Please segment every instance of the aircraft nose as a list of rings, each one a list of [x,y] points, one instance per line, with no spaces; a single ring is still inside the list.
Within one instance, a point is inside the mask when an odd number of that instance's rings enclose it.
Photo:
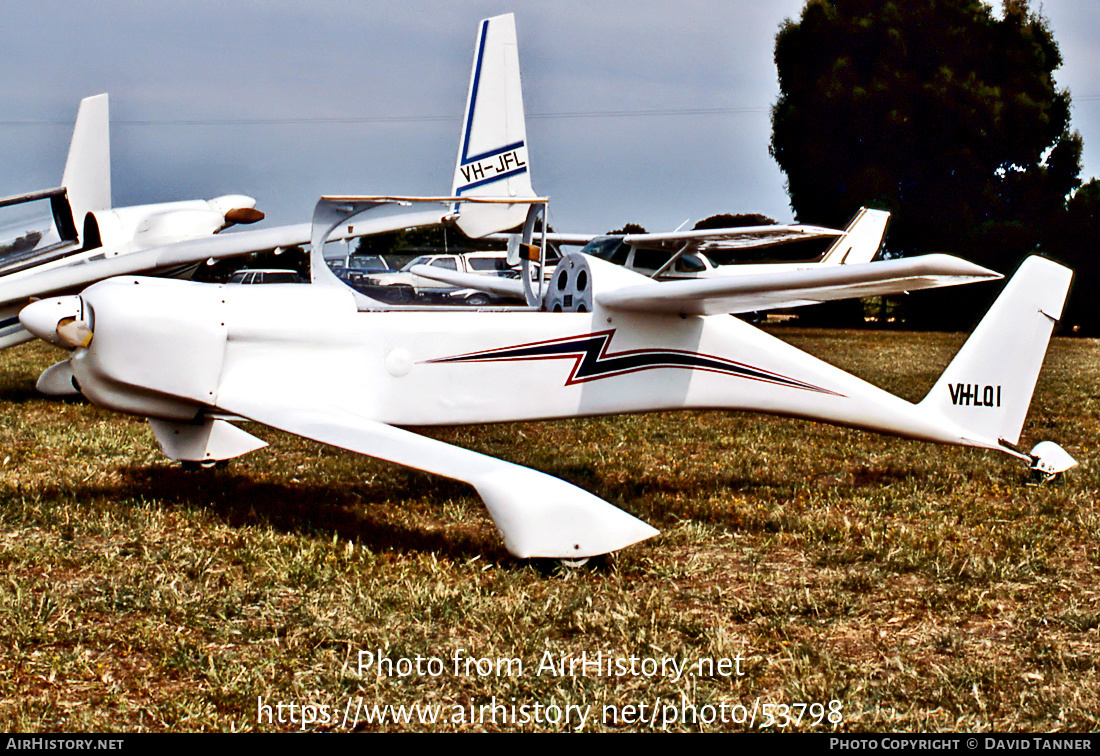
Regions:
[[[48,299],[35,302],[23,308],[19,314],[20,321],[25,328],[37,337],[61,348],[85,347],[90,343],[92,336],[90,324],[84,321],[84,307],[80,296],[67,296]]]

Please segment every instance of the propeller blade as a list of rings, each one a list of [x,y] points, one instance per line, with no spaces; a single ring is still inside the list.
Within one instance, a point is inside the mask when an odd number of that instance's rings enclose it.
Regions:
[[[71,348],[83,348],[89,345],[93,337],[93,332],[86,322],[68,316],[57,323],[56,333],[60,341],[65,345]]]
[[[263,212],[251,207],[237,207],[227,211],[224,216],[227,224],[249,224],[257,222],[264,219],[265,215]]]

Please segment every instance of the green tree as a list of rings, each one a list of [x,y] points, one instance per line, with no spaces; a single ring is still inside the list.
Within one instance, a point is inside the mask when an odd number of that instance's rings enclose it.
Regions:
[[[750,226],[776,225],[776,221],[770,217],[757,213],[747,213],[735,214],[723,213],[714,215],[699,221],[694,225],[693,230],[700,230],[730,228]]]
[[[758,262],[783,262],[807,260],[818,258],[824,252],[831,240],[815,240],[798,241],[777,245],[769,245],[728,250],[712,250],[707,253],[711,260],[717,264],[749,263]],[[721,213],[702,219],[694,225],[693,230],[703,230],[746,227],[751,226],[777,225],[777,220],[759,213]]]
[[[1100,336],[1100,299],[1095,293],[1100,287],[1100,256],[1096,255],[1100,247],[1100,181],[1092,179],[1077,190],[1067,204],[1065,210],[1058,217],[1058,221],[1041,243],[1042,250],[1073,268],[1075,272],[1073,291],[1062,322],[1083,335]]]
[[[947,250],[1007,272],[1045,234],[1079,180],[1081,137],[1069,130],[1069,93],[1055,87],[1053,74],[1062,61],[1048,24],[1025,0],[1005,0],[1002,15],[976,0],[809,0],[797,22],[788,20],[778,33],[775,54],[781,93],[773,109],[772,154],[786,175],[791,205],[801,222],[840,226],[862,205],[870,204],[892,210],[889,249],[906,254]]]
[[[626,223],[623,227],[609,231],[608,231],[606,235],[618,235],[641,234],[646,233],[646,229],[639,224],[633,223]]]

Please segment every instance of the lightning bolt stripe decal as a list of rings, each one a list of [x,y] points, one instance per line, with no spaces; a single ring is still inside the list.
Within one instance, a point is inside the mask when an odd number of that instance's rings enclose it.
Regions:
[[[573,359],[574,366],[566,382],[566,386],[647,370],[662,368],[697,370],[723,373],[736,377],[838,396],[835,392],[768,371],[723,358],[676,349],[640,349],[608,354],[608,348],[615,331],[613,329],[583,336],[569,337],[425,361],[429,363],[449,363]]]

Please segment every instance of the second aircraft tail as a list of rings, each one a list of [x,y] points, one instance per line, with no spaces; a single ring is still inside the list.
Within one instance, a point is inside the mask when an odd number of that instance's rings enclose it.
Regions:
[[[452,189],[453,196],[470,197],[534,197],[529,170],[521,81],[514,18],[511,13],[483,20],[479,28]],[[474,238],[520,225],[526,217],[529,204],[468,205],[460,210],[458,224],[464,233]]]
[[[76,228],[82,229],[87,211],[111,209],[111,187],[108,95],[105,93],[83,99],[79,108],[69,152],[61,184],[66,190]]]
[[[844,235],[840,236],[827,251],[821,260],[821,264],[853,264],[870,262],[876,255],[881,245],[890,216],[890,212],[863,207],[846,227]]]

